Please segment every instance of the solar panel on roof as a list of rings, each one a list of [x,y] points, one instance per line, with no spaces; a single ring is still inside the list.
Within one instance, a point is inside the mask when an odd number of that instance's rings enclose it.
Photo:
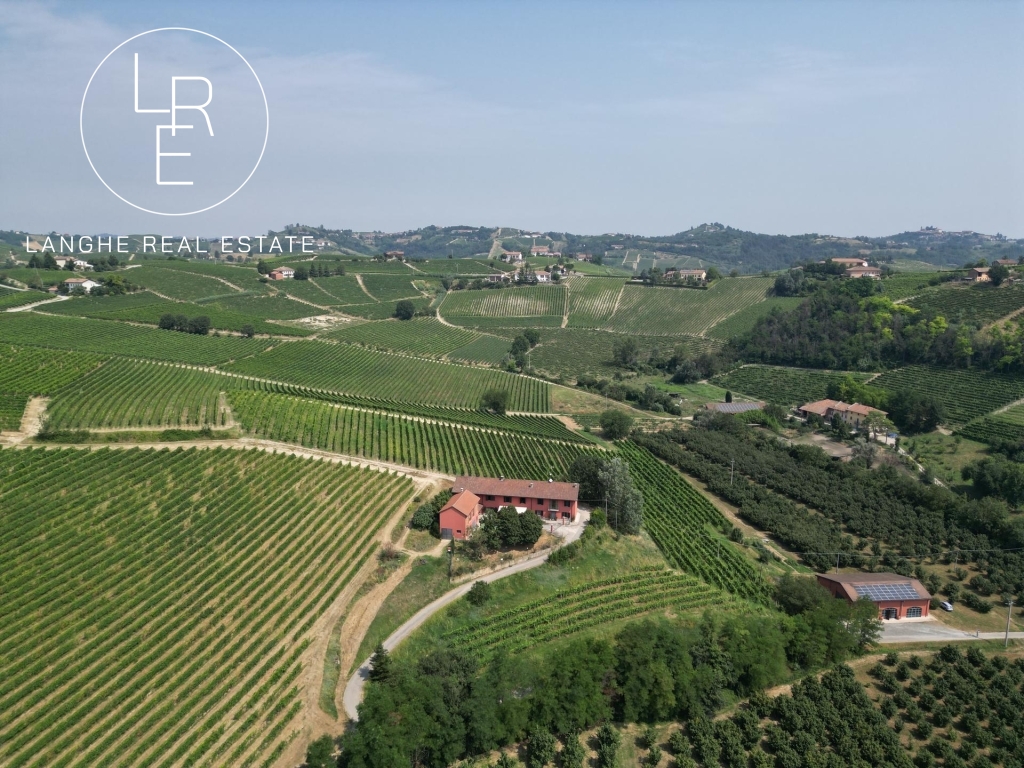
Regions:
[[[904,600],[920,599],[920,596],[910,583],[883,583],[881,584],[856,584],[852,585],[859,596],[867,597],[873,601]]]

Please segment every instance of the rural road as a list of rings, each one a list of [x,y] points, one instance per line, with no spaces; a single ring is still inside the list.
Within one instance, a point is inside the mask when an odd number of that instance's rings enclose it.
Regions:
[[[953,628],[943,625],[940,621],[923,621],[903,622],[891,621],[884,623],[882,635],[879,642],[883,644],[892,644],[916,642],[927,642],[960,641],[977,639],[982,640],[1002,640],[1005,636],[1005,632],[983,632],[976,634]],[[1024,639],[1024,632],[1009,632],[1010,639]]]
[[[467,593],[476,581],[492,582],[543,565],[553,550],[548,550],[543,555],[522,561],[501,570],[484,575],[476,579],[472,579],[444,594],[420,610],[383,641],[384,648],[390,652],[439,610]],[[357,707],[362,700],[365,684],[370,672],[370,659],[366,659],[348,681],[343,696],[343,705],[346,713],[350,720],[354,721],[358,719]],[[589,512],[580,510],[577,522],[568,526],[556,526],[555,533],[563,539],[562,546],[576,540],[581,536],[586,523],[589,518]]]

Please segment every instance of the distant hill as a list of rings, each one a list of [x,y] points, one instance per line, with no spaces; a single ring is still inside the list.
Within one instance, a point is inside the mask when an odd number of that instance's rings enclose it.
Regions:
[[[509,227],[449,226],[429,226],[401,232],[369,232],[296,224],[266,234],[273,236],[312,236],[319,252],[337,252],[358,256],[372,256],[388,251],[401,251],[406,259],[462,258],[495,256],[505,250],[526,250],[536,245],[567,255],[585,253],[602,257],[606,265],[623,267],[638,273],[651,268],[714,266],[747,274],[785,269],[798,262],[856,255],[879,261],[917,261],[941,267],[959,266],[979,258],[1019,258],[1024,255],[1024,241],[970,231],[948,232],[931,226],[882,238],[862,236],[847,238],[814,233],[794,236],[758,234],[717,223],[707,223],[672,235],[652,236],[611,233],[596,235],[582,235],[565,232],[538,232]],[[0,230],[0,242],[15,247],[23,245],[26,233]],[[141,242],[141,235],[130,235],[130,248]],[[41,241],[45,235],[32,235],[34,241]]]

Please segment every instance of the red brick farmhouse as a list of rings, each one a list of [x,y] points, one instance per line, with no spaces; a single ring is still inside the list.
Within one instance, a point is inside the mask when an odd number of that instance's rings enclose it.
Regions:
[[[514,506],[519,513],[532,512],[546,520],[575,521],[578,509],[579,484],[565,482],[460,476],[456,480],[452,488],[454,495],[440,512],[440,525],[442,538],[464,539],[479,522],[480,513],[506,506]]]
[[[842,598],[852,603],[863,597],[870,599],[878,606],[880,619],[924,618],[928,616],[931,596],[919,580],[890,573],[853,573],[851,574],[817,574],[817,581],[835,597]]]

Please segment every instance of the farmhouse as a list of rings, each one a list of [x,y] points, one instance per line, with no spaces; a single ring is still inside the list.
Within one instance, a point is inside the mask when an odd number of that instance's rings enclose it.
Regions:
[[[86,293],[90,293],[92,289],[100,286],[100,284],[90,279],[74,277],[75,278],[69,278],[63,281],[63,285],[69,292],[74,291],[81,290]]]
[[[797,409],[799,414],[805,418],[811,415],[816,415],[829,422],[835,415],[839,415],[842,420],[854,428],[859,428],[863,420],[871,413],[878,413],[885,417],[887,413],[878,409],[858,403],[848,404],[841,401],[827,399],[805,404]]]
[[[478,497],[483,510],[495,510],[504,506],[514,506],[519,513],[530,511],[547,520],[576,520],[579,489],[578,484],[552,481],[520,480],[501,477],[489,478],[470,476],[461,476],[456,479],[452,489],[455,494],[468,490]]]
[[[664,279],[669,280],[673,280],[706,282],[707,278],[707,272],[703,269],[670,269],[665,272]]]
[[[546,283],[550,282],[550,276],[547,272],[538,272],[535,276],[538,283]]]
[[[548,255],[550,251],[550,247],[545,245],[531,245],[531,255]]]
[[[394,250],[390,251],[385,251],[384,256],[389,260],[402,260],[404,257],[404,251],[400,250]]]
[[[1009,267],[1015,267],[1019,265],[1017,261],[1010,259],[998,259],[993,262],[994,264]]]
[[[879,619],[928,618],[931,596],[919,580],[892,573],[855,573],[851,574],[817,574],[817,581],[835,597],[845,599],[851,604],[862,598],[870,599],[879,608]]]
[[[843,275],[848,278],[857,278],[866,277],[874,279],[880,279],[881,275],[881,271],[878,267],[862,266],[846,268]]]
[[[74,269],[79,270],[93,270],[93,265],[86,261],[78,259],[74,259]]]
[[[466,489],[454,494],[440,511],[440,520],[441,538],[446,539],[465,540],[470,532],[478,526],[482,510],[479,497]]]
[[[966,279],[970,282],[984,282],[990,280],[988,267],[975,267],[968,271]]]
[[[281,280],[294,278],[294,269],[287,267],[281,267],[271,271],[267,276],[272,280]]]

